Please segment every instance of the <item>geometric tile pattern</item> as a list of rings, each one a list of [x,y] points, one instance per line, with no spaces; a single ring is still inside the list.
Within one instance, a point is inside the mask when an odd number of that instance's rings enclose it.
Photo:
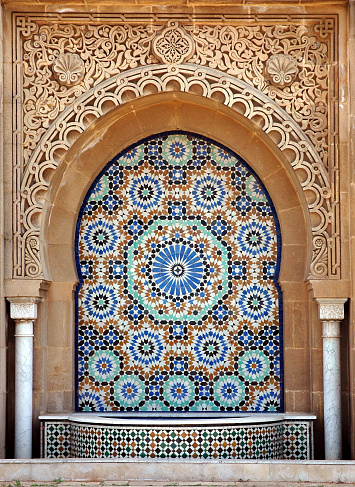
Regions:
[[[282,392],[280,365],[280,295],[277,283],[280,244],[277,220],[264,188],[247,164],[231,151],[204,137],[180,132],[171,132],[149,138],[134,145],[111,161],[96,180],[83,203],[77,227],[76,254],[80,284],[77,290],[77,410],[86,411],[280,411]]]
[[[121,429],[106,427],[80,426],[74,425],[73,430],[73,442],[76,447],[73,452],[73,456],[77,458],[110,458],[114,457],[127,458],[184,458],[207,459],[279,459],[282,433],[282,425],[261,426],[232,428],[228,429],[224,427],[208,429],[202,428],[140,429]]]
[[[66,458],[71,456],[71,426],[69,423],[61,422],[44,422],[44,457],[47,458]]]
[[[184,458],[207,459],[296,459],[304,460],[311,459],[311,442],[312,436],[309,422],[287,421],[279,424],[245,425],[240,425],[213,427],[201,427],[197,426],[189,427],[177,426],[152,428],[148,426],[144,427],[134,427],[100,426],[93,424],[80,425],[76,424],[52,422],[45,422],[45,430],[43,450],[45,458],[61,458],[65,457],[84,458]]]
[[[296,460],[301,460],[312,459],[311,450],[311,443],[312,435],[310,430],[313,426],[313,422],[283,422],[282,449],[282,458]]]

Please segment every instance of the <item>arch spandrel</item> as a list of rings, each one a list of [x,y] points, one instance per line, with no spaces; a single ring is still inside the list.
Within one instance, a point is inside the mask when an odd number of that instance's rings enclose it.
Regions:
[[[47,244],[48,254],[43,253],[44,272],[47,279],[77,282],[76,268],[73,261],[75,224],[82,201],[92,182],[109,160],[128,146],[143,138],[165,130],[183,130],[193,132],[208,137],[213,133],[214,140],[226,146],[245,160],[262,180],[274,204],[280,223],[283,242],[283,255],[287,256],[297,250],[298,267],[284,269],[284,263],[281,268],[280,281],[304,281],[309,263],[311,234],[306,200],[297,180],[280,150],[276,148],[263,133],[238,113],[211,100],[184,93],[165,93],[139,99],[117,108],[99,119],[77,139],[58,166],[59,170],[52,180],[52,189],[47,194],[47,199],[44,209],[42,237]]]

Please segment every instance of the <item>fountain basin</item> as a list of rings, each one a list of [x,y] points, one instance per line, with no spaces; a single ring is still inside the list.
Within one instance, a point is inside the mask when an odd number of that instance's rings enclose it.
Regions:
[[[40,415],[42,438],[41,457],[48,458],[174,458],[206,459],[313,459],[312,443],[314,415],[304,414],[298,415],[262,413],[230,414],[187,414],[139,413],[75,413],[67,415]]]

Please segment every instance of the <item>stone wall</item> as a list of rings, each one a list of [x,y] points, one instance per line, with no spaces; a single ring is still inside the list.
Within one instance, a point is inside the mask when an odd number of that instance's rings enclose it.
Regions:
[[[3,168],[2,162],[0,168],[0,324],[0,398],[0,425],[6,425],[6,380],[4,380],[6,376],[6,330],[5,309],[6,305],[5,301],[4,278],[4,225],[3,221],[4,215],[4,202],[3,193],[4,189]],[[3,84],[1,79],[0,84],[0,160],[3,161],[3,115],[4,111],[3,100]],[[2,77],[3,71],[2,67],[3,63],[3,9],[0,5],[0,72]],[[0,458],[4,458],[5,454],[5,439],[6,431],[5,427],[0,427]]]

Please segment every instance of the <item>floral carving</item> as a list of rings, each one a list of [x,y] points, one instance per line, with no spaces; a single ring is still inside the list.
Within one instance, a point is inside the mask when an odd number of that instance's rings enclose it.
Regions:
[[[153,51],[156,57],[164,63],[169,64],[174,64],[181,63],[192,55],[193,51],[193,42],[191,38],[183,29],[179,27],[177,22],[170,22],[168,27],[159,35],[153,40]]]
[[[84,63],[80,56],[76,54],[68,53],[64,53],[57,57],[53,64],[53,72],[59,83],[65,86],[70,87],[80,83],[80,82],[84,77],[85,72]]]
[[[212,80],[204,87],[205,74],[200,73],[194,83],[194,88],[204,92],[203,96],[219,95],[225,104],[237,109],[248,118],[266,116],[265,128],[275,114],[267,114],[268,104],[256,107],[249,106],[249,88],[255,89],[284,110],[300,126],[301,133],[312,142],[289,143],[291,152],[297,146],[297,156],[290,163],[295,171],[306,166],[307,178],[300,183],[310,198],[309,208],[320,222],[313,236],[313,259],[310,273],[318,278],[340,276],[339,251],[340,231],[335,208],[339,201],[335,166],[337,162],[332,135],[337,132],[333,106],[336,95],[328,84],[329,70],[335,70],[337,56],[337,24],[333,17],[326,18],[304,17],[301,25],[297,16],[279,17],[243,15],[228,16],[228,26],[224,16],[198,14],[198,20],[189,14],[178,14],[175,21],[166,24],[166,14],[154,14],[109,16],[104,24],[101,17],[83,14],[79,18],[57,13],[54,19],[47,14],[32,16],[15,15],[16,43],[17,58],[14,68],[22,79],[17,85],[21,90],[14,93],[15,127],[16,138],[23,136],[23,143],[17,143],[14,161],[14,178],[16,182],[14,206],[14,277],[37,278],[41,272],[39,244],[40,219],[44,195],[50,178],[59,161],[58,155],[67,149],[67,131],[74,138],[86,128],[85,122],[80,126],[83,107],[75,102],[86,93],[92,93],[96,104],[89,116],[97,117],[102,113],[101,106],[122,104],[127,95],[119,90],[118,94],[101,93],[101,85],[129,70],[145,66],[152,68],[160,62],[178,65],[187,60],[191,66],[217,69],[221,75],[231,75],[246,85],[242,96],[227,92],[230,81],[219,79],[215,88]],[[291,84],[277,85],[269,82],[265,64],[275,55],[288,55],[294,58],[298,67],[298,73]],[[62,84],[57,77],[53,77],[55,61],[64,53],[78,56],[85,67],[82,80],[75,85]],[[160,79],[159,68],[154,75],[148,69],[145,80],[141,79],[135,89],[140,96],[145,94],[145,83],[151,76],[158,91],[165,90],[166,80]],[[189,91],[189,74],[183,71],[180,75],[181,91]],[[65,121],[60,118],[70,107],[74,107],[74,117]],[[329,167],[331,180],[328,188],[323,175]],[[281,134],[281,144],[286,144],[287,130]],[[317,155],[316,160],[309,150],[313,143]],[[49,132],[52,126],[58,127],[59,133]]]
[[[340,321],[344,319],[344,303],[348,300],[345,298],[317,298],[316,300],[318,303],[319,312],[319,316],[320,320],[325,321],[329,320],[330,321]]]
[[[292,55],[277,54],[272,56],[267,60],[266,67],[266,73],[268,77],[274,85],[281,87],[287,86],[291,84],[294,80],[298,72],[297,61]]]
[[[278,140],[277,145],[281,152],[286,152],[289,162],[305,191],[316,194],[316,201],[308,208],[317,223],[313,236],[314,246],[321,238],[325,243],[324,248],[315,255],[310,269],[313,276],[319,278],[326,276],[328,267],[321,265],[323,259],[329,259],[329,249],[326,244],[330,213],[328,176],[322,165],[318,155],[305,135],[295,122],[268,97],[244,82],[206,67],[199,67],[188,64],[182,64],[171,67],[158,65],[140,68],[112,77],[80,96],[74,105],[62,113],[42,137],[40,146],[29,163],[22,180],[22,194],[21,211],[26,217],[27,234],[25,246],[27,250],[29,240],[39,233],[38,214],[42,205],[37,200],[38,187],[44,192],[49,185],[44,176],[48,170],[56,167],[60,162],[61,154],[65,153],[88,126],[87,113],[90,113],[90,119],[102,117],[105,104],[110,103],[112,108],[125,102],[128,92],[136,97],[145,96],[146,83],[141,81],[154,80],[157,92],[163,92],[167,83],[172,82],[179,85],[178,90],[184,92],[192,92],[198,84],[201,91],[201,96],[208,97],[212,91],[219,99],[222,94],[225,104],[242,113],[252,122],[257,121],[259,127],[273,140]],[[32,258],[33,267],[40,273],[41,268],[33,253]],[[28,207],[32,206],[36,200],[37,211],[28,212]],[[19,232],[16,237],[23,242],[23,237]],[[25,275],[30,275],[27,266]],[[33,174],[37,175],[33,185]],[[306,182],[303,174],[307,174]],[[79,112],[75,106],[80,106]]]
[[[283,108],[302,128],[315,146],[326,168],[328,164],[328,151],[331,146],[328,129],[328,73],[327,69],[328,47],[325,41],[319,42],[315,34],[316,26],[298,25],[241,25],[237,27],[229,25],[178,25],[172,21],[168,26],[154,23],[148,26],[124,24],[116,25],[34,24],[24,42],[24,117],[26,121],[23,128],[24,138],[24,150],[23,159],[25,164],[45,131],[55,118],[81,94],[106,79],[127,70],[161,61],[168,64],[182,62],[188,58],[189,63],[207,66],[237,77],[266,94]],[[265,64],[268,57],[289,51],[303,65],[298,78],[292,85],[281,88],[265,81]],[[51,80],[51,63],[63,52],[78,54],[84,62],[86,70],[82,83],[63,91],[56,81]],[[178,50],[172,48],[180,38],[193,43],[193,50],[178,58]],[[161,52],[167,55],[167,59],[161,57],[156,47],[157,40],[162,40]],[[170,42],[164,37],[164,33],[170,38]]]

